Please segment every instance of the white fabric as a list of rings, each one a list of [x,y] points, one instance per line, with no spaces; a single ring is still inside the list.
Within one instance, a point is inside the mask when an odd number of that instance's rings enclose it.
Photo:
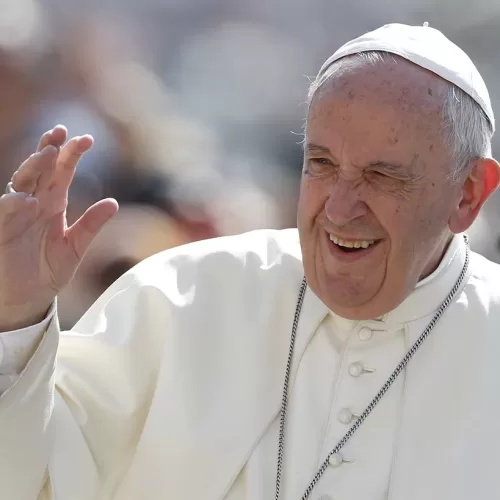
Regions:
[[[9,332],[2,332],[0,335],[0,395],[13,385],[35,351],[37,346],[40,342],[41,338],[51,319],[55,313],[55,303],[49,311],[46,318],[39,324],[26,328]]]
[[[180,247],[146,260],[115,283],[94,305],[71,332],[60,334],[54,319],[18,381],[0,397],[0,481],[2,497],[21,500],[46,499],[181,500],[250,500],[273,497],[277,431],[276,427],[292,321],[303,272],[296,230],[262,231]],[[473,254],[470,270],[457,298],[399,380],[345,449],[345,457],[356,461],[328,471],[310,498],[326,494],[337,500],[361,499],[416,500],[491,498],[497,494],[500,459],[496,450],[500,437],[497,416],[500,412],[499,371],[500,267]],[[419,286],[398,308],[378,320],[353,323],[331,315],[323,303],[308,289],[299,323],[291,375],[290,416],[283,482],[287,500],[299,499],[319,461],[346,427],[335,418],[342,407],[364,408],[403,351],[417,338],[455,282],[464,262],[464,243],[457,236],[433,279]],[[345,372],[346,364],[359,360],[377,371],[357,379]],[[53,367],[57,349],[56,390],[54,395]]]
[[[302,357],[289,403],[282,499],[299,499],[323,460],[351,426],[338,418],[342,409],[349,409],[355,414],[361,412],[404,355],[406,348],[405,330],[400,325],[388,329],[385,323],[374,325],[377,329],[369,341],[362,341],[357,334],[366,322],[348,328],[331,315],[327,315],[308,345]],[[313,498],[329,495],[336,499],[356,499],[385,500],[389,490],[393,456],[397,441],[403,398],[404,376],[395,383],[391,393],[372,416],[369,428],[362,429],[365,434],[362,448],[355,442],[350,443],[341,451],[344,458],[350,461],[337,468],[329,468],[314,490]],[[279,418],[276,419],[258,444],[228,495],[226,500],[256,499],[273,498]],[[376,372],[356,378],[349,374],[349,365],[360,360]]]
[[[349,409],[355,414],[360,414],[393,371],[415,340],[404,323],[384,318],[374,321],[350,321],[330,313],[326,315],[304,351],[292,389],[289,404],[282,499],[298,499],[326,456],[351,426],[339,420],[341,410]],[[391,474],[394,469],[403,409],[405,378],[405,371],[359,431],[358,436],[344,447],[342,454],[348,462],[336,468],[328,468],[319,484],[314,489],[313,499],[327,495],[335,499],[355,500],[359,499],[384,500],[388,498],[391,486]],[[272,498],[276,463],[277,438],[279,430],[278,416],[256,447],[227,497],[227,500],[256,499]],[[428,293],[437,280],[446,280],[446,274],[454,276],[460,262],[459,253],[461,242],[458,236],[451,245],[437,270],[418,284]],[[360,361],[367,368],[376,371],[356,377],[350,376],[349,365]],[[361,330],[369,328],[371,338],[359,334]]]
[[[438,30],[426,25],[422,26],[411,26],[395,23],[383,26],[346,43],[333,54],[323,65],[320,71],[320,75],[335,61],[346,56],[362,52],[373,51],[384,51],[398,55],[438,75],[444,79],[454,84],[472,97],[481,107],[490,121],[493,131],[495,130],[495,119],[488,91],[485,82],[474,64],[466,53],[446,37]]]

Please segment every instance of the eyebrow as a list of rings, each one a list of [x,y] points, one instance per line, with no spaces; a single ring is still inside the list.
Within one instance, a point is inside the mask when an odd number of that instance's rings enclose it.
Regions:
[[[402,164],[391,163],[381,160],[370,162],[365,166],[373,168],[381,168],[385,169],[389,171],[400,171],[406,167]],[[322,146],[312,143],[307,143],[305,146],[306,152],[314,154],[325,154],[329,155],[333,157],[331,151],[326,147]]]
[[[311,143],[307,143],[305,149],[310,153],[314,153],[327,154],[331,155],[331,154],[330,150],[326,147],[321,146]]]

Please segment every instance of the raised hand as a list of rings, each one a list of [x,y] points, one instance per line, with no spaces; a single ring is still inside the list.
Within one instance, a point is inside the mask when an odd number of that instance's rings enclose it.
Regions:
[[[92,147],[93,139],[89,136],[75,137],[66,142],[67,132],[63,126],[58,126],[43,135],[36,151],[19,168],[12,177],[12,187],[14,191],[0,196],[0,332],[16,329],[36,323],[43,318],[58,292],[71,280],[88,247],[103,226],[118,210],[117,202],[112,199],[102,200],[90,207],[78,221],[68,228],[66,221],[66,209],[68,201],[68,192],[80,157]]]

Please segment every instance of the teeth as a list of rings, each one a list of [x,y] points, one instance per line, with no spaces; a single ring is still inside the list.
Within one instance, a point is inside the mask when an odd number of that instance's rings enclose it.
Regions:
[[[343,240],[331,234],[330,235],[330,240],[337,245],[348,248],[362,248],[366,249],[376,241],[373,240],[353,240],[349,241]]]

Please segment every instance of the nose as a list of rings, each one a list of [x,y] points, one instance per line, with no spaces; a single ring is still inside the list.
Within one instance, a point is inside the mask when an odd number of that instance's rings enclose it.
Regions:
[[[333,225],[340,227],[344,226],[356,219],[362,217],[367,214],[368,209],[364,201],[360,200],[360,189],[354,181],[338,178],[332,185],[325,206],[325,212],[328,219]]]

